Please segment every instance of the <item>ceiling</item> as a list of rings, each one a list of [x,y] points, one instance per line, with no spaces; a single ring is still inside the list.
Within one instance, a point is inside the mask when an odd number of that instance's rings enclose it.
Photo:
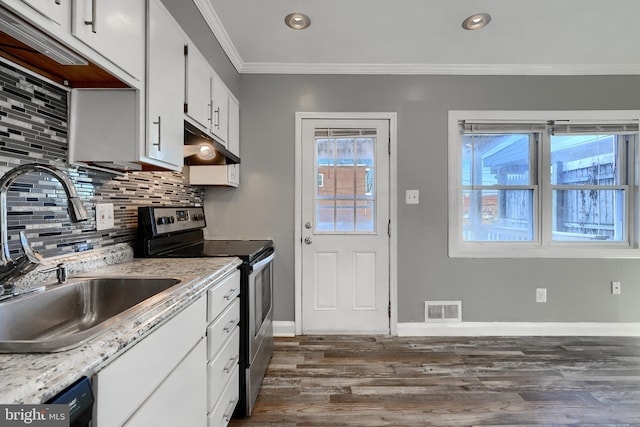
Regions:
[[[242,73],[385,74],[509,74],[556,75],[640,74],[640,0],[194,0],[237,70]],[[470,31],[462,29],[461,23],[467,16],[480,12],[489,13],[493,20],[482,30]],[[303,12],[311,18],[311,26],[302,32],[285,27],[284,17],[291,12]]]

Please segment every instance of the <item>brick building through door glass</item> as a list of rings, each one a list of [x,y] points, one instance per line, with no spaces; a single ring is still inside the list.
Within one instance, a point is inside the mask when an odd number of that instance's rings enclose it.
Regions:
[[[375,183],[375,160],[376,129],[323,129],[315,130],[315,166],[317,178],[315,196],[315,232],[320,233],[375,233],[376,190]]]

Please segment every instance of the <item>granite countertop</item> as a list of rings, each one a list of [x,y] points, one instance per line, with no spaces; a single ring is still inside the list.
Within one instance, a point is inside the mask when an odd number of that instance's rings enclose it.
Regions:
[[[0,404],[17,404],[21,403],[34,404],[46,401],[83,376],[91,376],[149,333],[166,320],[205,294],[211,283],[236,269],[240,262],[239,258],[181,258],[179,259],[135,259],[71,276],[89,276],[103,275],[159,277],[183,277],[187,281],[172,296],[108,331],[75,348],[66,351],[51,353],[26,353],[0,354]]]

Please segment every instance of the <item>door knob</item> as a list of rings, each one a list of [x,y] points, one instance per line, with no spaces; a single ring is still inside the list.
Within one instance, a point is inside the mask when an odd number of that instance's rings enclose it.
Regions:
[[[304,227],[307,229],[311,229],[312,228],[312,224],[310,222],[306,222],[308,223],[305,223]]]
[[[304,240],[304,242],[308,245],[312,243],[312,239],[310,237],[306,237]]]

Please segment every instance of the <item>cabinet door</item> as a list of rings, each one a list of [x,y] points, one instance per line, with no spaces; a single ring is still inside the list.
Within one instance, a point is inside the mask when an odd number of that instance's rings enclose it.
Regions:
[[[201,339],[194,349],[189,353],[162,384],[154,392],[128,421],[124,426],[131,427],[138,426],[142,427],[155,426],[176,426],[205,427],[207,423],[207,395],[206,391],[207,383],[205,339]]]
[[[212,80],[212,109],[213,113],[211,130],[214,135],[218,137],[219,142],[226,146],[227,140],[228,115],[229,105],[229,96],[228,91],[218,76],[213,73]]]
[[[92,382],[96,398],[93,427],[104,427],[121,426],[165,380],[173,370],[203,336],[206,328],[206,298],[201,298],[160,326],[134,346],[116,359],[95,375]],[[204,387],[196,390],[205,394],[206,382]],[[202,356],[202,367],[206,364],[204,356]]]
[[[70,0],[21,0],[38,13],[52,21],[60,25],[66,24],[68,21],[70,10]]]
[[[177,23],[161,3],[157,0],[149,0],[149,26],[147,40],[147,140],[146,152],[148,157],[182,167],[183,161],[183,145],[184,138],[183,111],[185,72],[183,62],[185,40],[182,31]]]
[[[75,0],[73,4],[73,26],[72,31],[74,36],[139,80],[144,79],[145,10],[145,0]]]
[[[188,52],[186,58],[187,77],[186,90],[186,114],[205,129],[211,131],[212,123],[212,118],[211,89],[213,72],[211,66],[200,52],[191,44],[188,47]]]
[[[228,115],[227,148],[234,154],[240,157],[240,114],[239,105],[233,96],[229,96],[228,105]]]

